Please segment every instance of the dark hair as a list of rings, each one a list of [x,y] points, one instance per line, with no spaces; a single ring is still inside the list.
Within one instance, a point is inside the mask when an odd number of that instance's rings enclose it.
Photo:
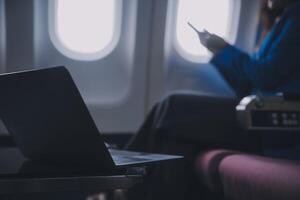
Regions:
[[[270,9],[266,4],[262,6],[261,13],[261,18],[263,25],[265,28],[270,29],[274,24],[277,18],[278,17],[282,14],[284,9]],[[292,0],[295,1],[299,1],[297,0]]]

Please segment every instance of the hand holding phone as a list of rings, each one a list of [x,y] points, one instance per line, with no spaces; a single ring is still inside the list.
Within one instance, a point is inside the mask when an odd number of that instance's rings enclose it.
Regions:
[[[226,46],[229,44],[222,38],[214,34],[209,33],[209,32],[204,29],[203,31],[200,31],[196,28],[189,22],[187,22],[190,27],[197,33],[201,43],[204,46],[214,54],[218,53],[221,50]]]

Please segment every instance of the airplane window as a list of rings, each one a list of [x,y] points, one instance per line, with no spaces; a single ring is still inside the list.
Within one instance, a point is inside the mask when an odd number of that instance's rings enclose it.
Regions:
[[[204,29],[212,33],[214,33],[232,42],[232,31],[233,25],[232,21],[237,18],[236,15],[233,19],[233,6],[234,2],[239,2],[236,0],[179,0],[178,4],[176,28],[176,36],[177,44],[181,53],[190,57],[199,58],[207,58],[210,54],[200,43],[196,33],[186,22],[189,22],[200,31]]]
[[[68,56],[77,59],[95,59],[103,56],[103,52],[105,49],[107,55],[109,47],[112,49],[112,41],[115,40],[114,36],[116,31],[116,19],[118,11],[116,11],[117,5],[115,5],[121,1],[109,0],[58,0],[54,1],[50,1],[54,10],[54,19],[52,25],[53,25],[54,33],[52,33],[52,40],[58,49]]]

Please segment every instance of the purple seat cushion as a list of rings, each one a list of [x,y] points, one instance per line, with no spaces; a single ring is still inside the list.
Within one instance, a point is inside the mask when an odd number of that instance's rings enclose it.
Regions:
[[[260,156],[256,156],[244,154],[237,154],[225,157],[221,162],[219,166],[219,171],[225,197],[234,200],[256,200],[260,199],[267,200],[300,200],[300,163],[298,162],[287,161],[278,159],[273,159]]]
[[[219,166],[222,160],[227,156],[237,153],[233,151],[220,149],[215,149],[217,150],[210,150],[203,153],[198,156],[195,163],[196,172],[199,177],[199,179],[203,185],[207,187],[210,191],[215,192],[221,192],[222,190],[222,186],[219,174]]]

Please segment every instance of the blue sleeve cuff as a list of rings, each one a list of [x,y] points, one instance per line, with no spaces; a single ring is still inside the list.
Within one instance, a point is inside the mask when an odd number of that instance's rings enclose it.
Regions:
[[[220,73],[228,73],[232,74],[232,70],[234,70],[234,61],[236,57],[239,57],[240,51],[233,46],[231,45],[227,45],[227,46],[215,55],[214,56],[211,60],[210,62],[218,69],[222,72]]]
[[[244,53],[235,47],[231,45],[227,45],[226,47],[219,52],[211,59],[210,63],[214,65],[217,69],[236,92],[238,96],[242,96],[247,92],[249,91],[245,89],[249,86],[246,84],[245,77],[243,77],[243,73],[239,70],[240,60],[244,57]]]

